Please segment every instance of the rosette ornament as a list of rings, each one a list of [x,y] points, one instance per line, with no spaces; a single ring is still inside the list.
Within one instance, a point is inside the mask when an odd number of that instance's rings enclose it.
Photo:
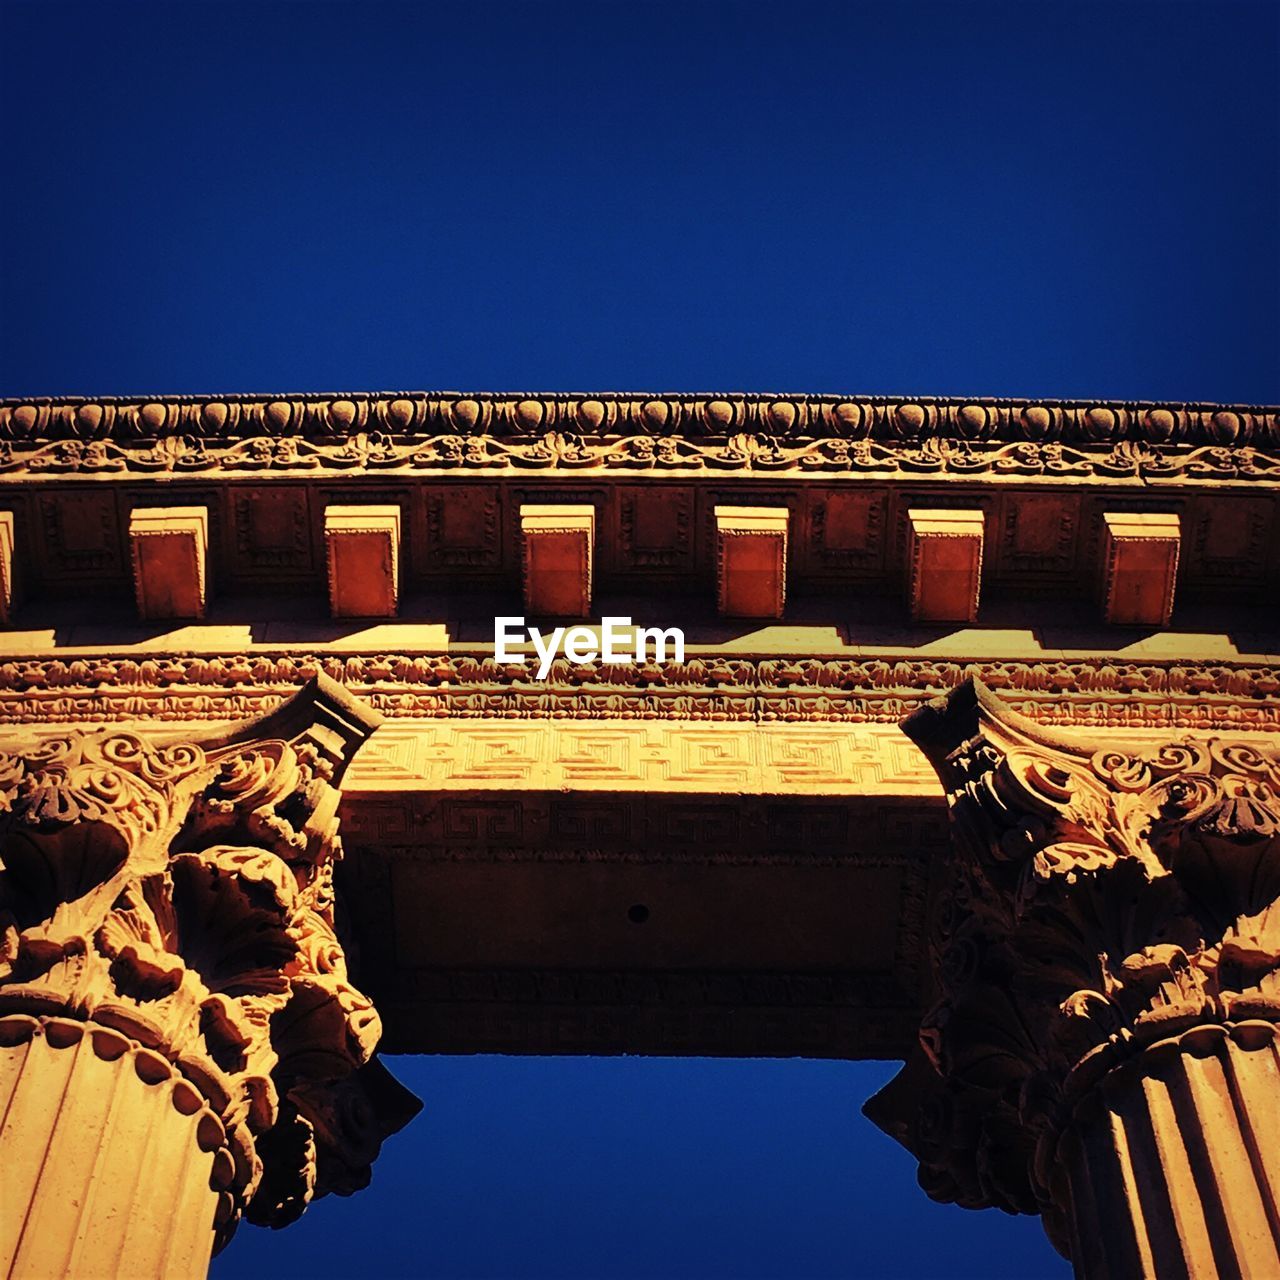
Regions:
[[[0,1056],[12,1052],[10,1118],[0,1130],[0,1163],[31,1155],[17,1147],[31,1139],[19,1105],[50,1108],[42,1166],[58,1166],[50,1154],[71,1142],[45,1089],[22,1085],[23,1072],[53,1071],[58,1061],[123,1060],[167,1063],[167,1071],[134,1072],[142,1082],[172,1090],[171,1105],[194,1117],[191,1141],[208,1156],[207,1207],[196,1197],[191,1229],[208,1240],[192,1247],[198,1272],[241,1219],[282,1227],[327,1190],[346,1194],[365,1184],[383,1138],[405,1124],[419,1106],[372,1057],[382,1029],[374,1006],[350,981],[334,921],[333,868],[341,856],[337,809],[342,771],[379,720],[323,675],[273,713],[220,737],[175,742],[109,729],[19,739],[0,752],[0,1023]],[[6,1188],[0,1274],[48,1269],[51,1247],[65,1268],[73,1254],[27,1236],[32,1213]],[[121,1128],[115,1112],[143,1109],[135,1082],[111,1088],[120,1099],[99,1116],[103,1153]],[[81,1256],[85,1237],[111,1230],[84,1207],[68,1215],[66,1248]],[[41,1177],[24,1193],[32,1205],[58,1189]],[[157,1273],[175,1265],[172,1256],[153,1260]]]
[[[1280,1275],[1280,744],[1274,735],[1108,745],[1052,737],[973,680],[907,718],[902,727],[930,759],[948,796],[953,846],[936,893],[929,938],[935,1001],[923,1017],[918,1053],[866,1109],[873,1120],[918,1156],[922,1186],[936,1199],[1043,1215],[1049,1236],[1083,1276]]]

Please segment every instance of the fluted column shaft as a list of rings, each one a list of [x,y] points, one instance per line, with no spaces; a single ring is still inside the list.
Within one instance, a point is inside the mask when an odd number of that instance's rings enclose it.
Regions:
[[[1064,1172],[1071,1209],[1072,1254],[1078,1274],[1088,1280],[1211,1276],[1280,1277],[1280,1045],[1274,1024],[1254,1021],[1230,1028],[1204,1026],[1150,1048],[1125,1067],[1115,1070],[1083,1099],[1063,1140]]]
[[[10,1015],[0,1019],[0,1275],[15,1280],[43,1280],[51,1276],[127,1277],[131,1280],[183,1280],[204,1277],[212,1250],[219,1195],[215,1182],[228,1186],[232,1169],[222,1126],[197,1091],[160,1056],[110,1028],[68,1019]]]

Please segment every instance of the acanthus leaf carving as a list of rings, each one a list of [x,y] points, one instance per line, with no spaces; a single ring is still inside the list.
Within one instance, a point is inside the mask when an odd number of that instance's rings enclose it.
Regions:
[[[391,1127],[367,1126],[356,1151],[325,1151],[325,1142],[345,1142],[343,1127],[331,1122],[317,1140],[289,1094],[304,1089],[316,1114],[323,1112],[325,1089],[339,1088],[346,1107],[355,1109],[382,1029],[371,1002],[351,984],[334,922],[332,867],[341,854],[336,812],[341,772],[379,720],[323,675],[260,721],[200,742],[166,742],[108,729],[32,737],[0,753],[0,1012],[43,1015],[52,1012],[111,1028],[164,1057],[198,1089],[223,1124],[233,1177],[218,1229],[224,1242],[241,1214],[279,1225],[327,1190],[323,1169],[343,1170],[341,1190],[349,1190],[358,1165],[413,1113],[405,1094],[390,1111]]]
[[[162,441],[145,448],[132,443],[59,441],[19,446],[0,440],[0,475],[37,478],[67,475],[124,476],[162,472],[182,474],[340,473],[360,469],[417,474],[446,474],[453,471],[547,470],[657,472],[674,470],[791,473],[843,473],[1041,476],[1066,480],[1139,476],[1247,482],[1273,480],[1280,472],[1280,455],[1250,446],[1155,448],[1126,442],[1111,449],[1034,441],[975,444],[934,436],[916,447],[841,436],[785,443],[769,436],[741,433],[721,441],[644,435],[592,440],[569,433],[550,432],[532,440],[453,434],[404,440],[358,434],[339,444],[260,436],[233,442]]]
[[[921,1023],[919,1061],[868,1106],[868,1112],[921,1158],[921,1183],[941,1198],[1043,1214],[1049,1235],[1063,1252],[1071,1252],[1070,1205],[1054,1169],[1078,1108],[1103,1079],[1131,1068],[1148,1051],[1198,1052],[1203,1027],[1224,1029],[1235,1053],[1253,1043],[1249,1026],[1280,1021],[1280,752],[1273,739],[1188,738],[1150,746],[1098,749],[1049,735],[974,680],[917,712],[903,724],[944,782],[952,821],[952,856],[930,943],[939,999]]]

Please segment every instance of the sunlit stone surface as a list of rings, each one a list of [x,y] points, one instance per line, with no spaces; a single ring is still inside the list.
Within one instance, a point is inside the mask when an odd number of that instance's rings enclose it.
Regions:
[[[929,1195],[1036,1214],[1081,1275],[1252,1274],[1280,1271],[1276,1022],[1280,1021],[1280,632],[1280,419],[1273,407],[747,396],[397,395],[0,402],[0,1272],[198,1277],[239,1221],[284,1225],[319,1195],[363,1188],[380,1147],[417,1109],[374,1052],[650,1053],[901,1058],[905,1067],[868,1112],[917,1156]],[[617,665],[559,655],[546,670],[493,656],[494,618],[524,613],[597,627],[606,615],[685,633],[685,656]]]

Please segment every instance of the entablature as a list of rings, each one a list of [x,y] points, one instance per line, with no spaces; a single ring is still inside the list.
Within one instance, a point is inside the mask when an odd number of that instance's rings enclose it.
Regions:
[[[396,395],[43,401],[0,404],[0,623],[0,721],[13,733],[106,723],[174,737],[270,712],[318,674],[336,681],[387,720],[348,775],[342,812],[350,857],[339,873],[358,966],[386,1020],[391,1050],[903,1054],[914,1040],[927,980],[921,967],[923,906],[946,841],[945,798],[896,723],[931,700],[976,678],[1038,722],[1087,729],[1102,743],[1218,731],[1273,735],[1280,726],[1280,638],[1265,604],[1280,584],[1280,432],[1276,410],[1213,406],[719,396]],[[617,665],[556,657],[545,674],[495,656],[493,621],[551,598],[589,628],[611,613],[686,633],[684,657]],[[544,594],[566,572],[579,590]]]
[[[321,606],[339,619],[360,613],[435,621],[440,595],[553,601],[538,581],[531,511],[547,512],[583,531],[577,613],[598,616],[592,596],[718,599],[721,612],[794,617],[809,599],[893,600],[901,621],[983,620],[985,604],[1028,598],[1089,601],[1095,615],[1128,624],[1163,623],[1183,609],[1251,601],[1280,585],[1280,419],[1272,408],[1114,403],[760,396],[538,396],[389,394],[331,396],[0,401],[0,622],[40,625],[42,604],[75,594],[134,601],[143,617],[244,617],[238,598],[270,598],[279,615]],[[777,557],[776,579],[743,592],[725,542],[732,510],[770,514],[775,542],[731,540],[734,551]],[[963,552],[965,578],[946,587],[947,564]]]

